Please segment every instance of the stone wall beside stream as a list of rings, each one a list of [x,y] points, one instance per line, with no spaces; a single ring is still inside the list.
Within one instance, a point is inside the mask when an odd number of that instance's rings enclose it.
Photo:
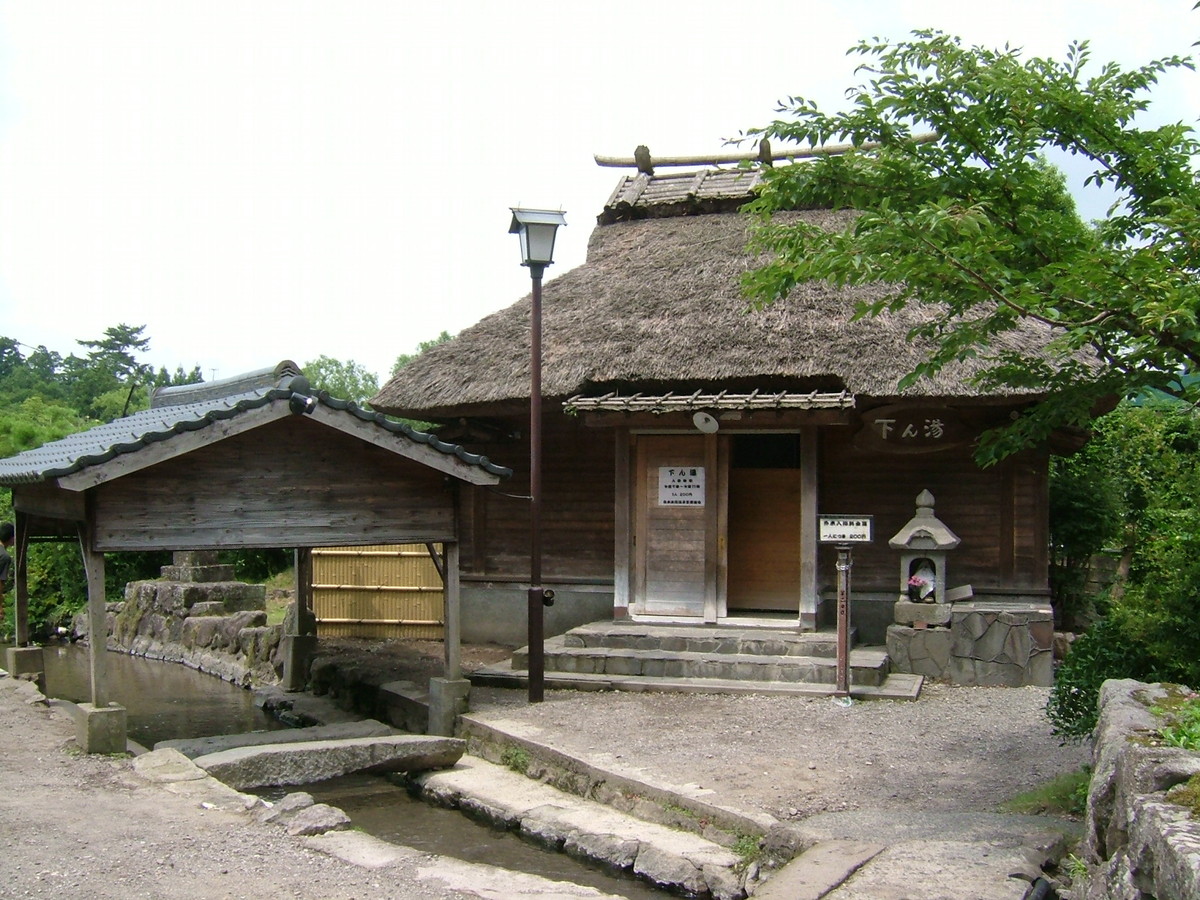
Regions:
[[[218,565],[204,553],[176,553],[175,565],[162,567],[162,579],[127,583],[124,602],[108,604],[108,648],[142,657],[181,663],[244,687],[278,684],[282,671],[281,641],[284,625],[267,625],[265,586],[234,581],[232,566]],[[82,637],[86,631],[86,613],[75,620],[75,633]]]
[[[1200,777],[1200,752],[1160,745],[1152,736],[1165,722],[1150,711],[1154,705],[1177,699],[1185,690],[1172,685],[1146,684],[1131,680],[1110,680],[1101,687],[1098,724],[1093,737],[1093,775],[1089,790],[1082,853],[1089,870],[1085,885],[1072,889],[1073,900],[1195,900],[1200,897],[1200,823],[1187,807],[1174,803],[1171,789]]]

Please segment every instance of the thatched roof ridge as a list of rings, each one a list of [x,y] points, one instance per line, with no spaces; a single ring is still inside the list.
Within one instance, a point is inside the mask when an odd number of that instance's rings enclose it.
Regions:
[[[554,399],[611,390],[701,388],[849,391],[860,396],[898,397],[897,383],[927,354],[928,348],[907,340],[908,331],[932,313],[913,304],[898,313],[850,322],[856,301],[878,298],[890,289],[884,285],[840,289],[826,283],[804,284],[785,301],[751,311],[739,285],[742,274],[756,263],[746,250],[750,219],[740,213],[639,219],[600,226],[591,235],[586,263],[545,283],[543,294],[543,395]],[[431,419],[482,414],[496,404],[528,403],[530,377],[529,338],[530,301],[528,296],[421,355],[395,375],[370,403],[383,412]],[[968,380],[984,363],[955,365],[905,391],[904,396],[946,399],[982,396]],[[1004,348],[1032,350],[1049,340],[1048,330],[1031,326],[1000,337]],[[788,214],[832,228],[842,227],[852,213],[817,210]]]

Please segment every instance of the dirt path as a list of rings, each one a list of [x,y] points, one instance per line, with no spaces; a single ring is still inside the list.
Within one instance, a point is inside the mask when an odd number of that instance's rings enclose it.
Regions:
[[[39,704],[31,705],[22,684],[4,676],[0,682],[0,894],[5,898],[48,897],[99,900],[223,900],[227,898],[321,898],[325,900],[365,900],[369,898],[424,898],[442,900],[472,896],[431,886],[417,877],[418,863],[381,873],[349,864],[306,848],[301,841],[236,813],[202,807],[135,776],[128,760],[80,755],[74,748],[74,726],[64,714]]]
[[[1090,761],[1086,745],[1062,743],[1052,735],[1044,711],[1046,688],[980,688],[927,685],[917,703],[866,701],[843,707],[828,699],[744,695],[548,692],[544,704],[529,706],[519,691],[473,690],[472,713],[483,718],[502,718],[538,727],[547,743],[569,753],[655,774],[658,780],[710,789],[716,802],[796,822],[823,812],[866,809],[994,812],[999,803]]]

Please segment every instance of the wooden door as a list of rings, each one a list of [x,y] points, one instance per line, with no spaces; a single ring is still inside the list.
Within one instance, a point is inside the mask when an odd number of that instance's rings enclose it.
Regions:
[[[707,470],[708,452],[704,435],[639,435],[636,442],[635,467],[635,553],[634,612],[647,615],[715,617],[715,571],[713,523],[716,493],[715,473]]]
[[[792,434],[736,437],[728,481],[728,569],[726,595],[728,610],[800,611],[801,585],[802,489],[798,438]]]

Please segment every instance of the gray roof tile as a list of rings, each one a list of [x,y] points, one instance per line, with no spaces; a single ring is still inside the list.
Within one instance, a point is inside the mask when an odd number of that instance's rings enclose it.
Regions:
[[[198,402],[146,410],[46,444],[0,461],[0,485],[14,485],[40,482],[72,474],[88,467],[105,463],[122,454],[135,453],[148,446],[186,432],[199,430],[273,403],[290,401],[294,393],[288,388],[266,388]],[[382,429],[456,458],[469,465],[478,466],[494,476],[506,477],[512,474],[511,469],[494,464],[485,456],[469,453],[459,445],[442,441],[435,436],[360,408],[354,403],[333,398],[323,391],[314,395],[319,403],[364,421],[372,422]]]

